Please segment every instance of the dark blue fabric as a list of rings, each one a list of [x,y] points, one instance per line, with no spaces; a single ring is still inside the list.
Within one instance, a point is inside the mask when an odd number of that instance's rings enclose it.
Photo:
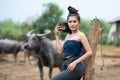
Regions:
[[[71,56],[79,56],[82,48],[83,47],[82,43],[75,40],[68,40],[64,43],[63,47],[64,49],[63,54],[64,52],[64,57]]]
[[[51,80],[81,80],[79,79],[83,76],[84,72],[84,66],[81,62],[77,64],[77,65],[73,71],[72,72],[68,72],[67,69],[68,65],[73,62],[73,61],[77,59],[78,56],[79,57],[80,56],[80,52],[81,52],[83,46],[82,43],[75,40],[67,40],[64,44],[63,49],[64,47],[64,58],[68,56],[77,56],[77,57],[71,58],[67,60],[64,61],[62,67],[62,72],[52,78]]]
[[[80,80],[84,73],[84,65],[82,63],[78,63],[74,70],[72,72],[68,72],[67,69],[68,65],[76,59],[72,59],[70,60],[69,60],[63,63],[62,70],[62,72],[53,77],[51,80]]]

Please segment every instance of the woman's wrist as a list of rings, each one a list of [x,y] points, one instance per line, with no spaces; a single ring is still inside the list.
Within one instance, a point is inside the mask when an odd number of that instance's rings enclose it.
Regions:
[[[83,61],[79,58],[76,60],[75,61],[76,65],[77,64]]]
[[[56,37],[59,37],[59,33],[57,31],[55,34]]]
[[[58,37],[59,33],[60,32],[55,32],[55,36],[56,34]]]
[[[57,41],[58,39],[59,41],[59,35],[56,34],[55,36]]]

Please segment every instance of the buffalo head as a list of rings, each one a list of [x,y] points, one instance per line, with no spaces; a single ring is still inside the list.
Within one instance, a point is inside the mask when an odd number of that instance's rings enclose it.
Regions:
[[[39,53],[41,46],[41,40],[45,38],[45,36],[49,34],[50,32],[51,34],[51,31],[47,29],[48,30],[43,31],[46,33],[42,34],[40,34],[32,33],[36,30],[32,30],[28,32],[26,36],[27,36],[27,41],[25,45],[24,43],[24,49],[28,49],[34,52],[35,53]],[[35,57],[35,54],[34,55]],[[36,54],[36,56],[37,56],[37,55]]]

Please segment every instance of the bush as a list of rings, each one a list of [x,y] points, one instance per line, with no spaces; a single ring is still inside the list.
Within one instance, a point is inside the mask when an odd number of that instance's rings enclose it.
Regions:
[[[117,40],[113,41],[112,41],[107,44],[115,46],[120,46],[119,41]]]

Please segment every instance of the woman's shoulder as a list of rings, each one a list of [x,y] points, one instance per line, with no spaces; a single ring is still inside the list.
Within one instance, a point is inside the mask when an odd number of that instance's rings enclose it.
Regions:
[[[80,32],[79,31],[78,37],[79,35],[80,41],[86,39],[87,38],[85,34],[86,33]]]
[[[81,37],[85,37],[86,36],[82,31],[81,33],[80,30],[78,35]]]
[[[88,42],[88,39],[86,35],[82,32],[79,33],[80,39],[80,40],[83,44],[84,41],[85,44],[87,40]]]

